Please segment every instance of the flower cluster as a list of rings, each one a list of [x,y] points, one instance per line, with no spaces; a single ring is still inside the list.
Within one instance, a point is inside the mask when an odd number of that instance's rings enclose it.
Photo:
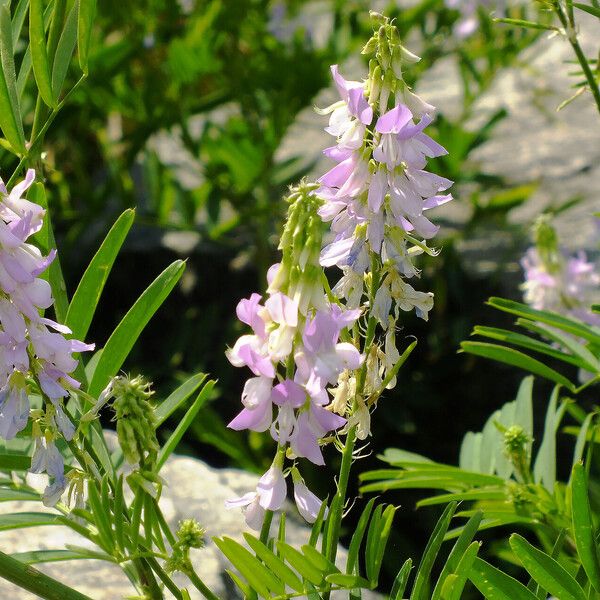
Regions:
[[[27,242],[28,238],[42,228],[45,211],[42,207],[22,197],[34,181],[35,173],[29,170],[24,181],[18,184],[9,192],[0,179],[0,437],[9,441],[25,428],[30,416],[29,390],[31,383],[44,398],[44,409],[32,411],[35,448],[31,469],[34,473],[46,472],[54,481],[46,489],[43,501],[48,504],[55,504],[67,485],[61,456],[53,441],[60,436],[70,442],[76,429],[62,407],[62,399],[81,384],[70,375],[79,364],[73,353],[92,350],[95,346],[64,337],[72,332],[68,327],[42,316],[44,310],[52,306],[53,300],[49,283],[40,277],[56,256],[55,249],[44,257],[37,247]]]
[[[336,137],[336,144],[323,152],[338,163],[320,178],[319,194],[325,201],[319,212],[324,221],[330,222],[331,240],[322,250],[320,262],[325,267],[336,265],[345,273],[333,291],[353,306],[357,306],[364,292],[365,274],[370,268],[374,256],[379,263],[379,285],[373,308],[374,314],[385,329],[388,325],[388,317],[395,306],[394,319],[398,318],[398,309],[408,311],[413,309],[425,320],[433,304],[432,294],[417,291],[405,280],[420,274],[414,263],[414,257],[424,251],[432,253],[424,241],[435,236],[439,228],[426,217],[426,212],[451,200],[452,196],[445,192],[452,185],[451,181],[425,170],[428,159],[446,154],[446,150],[423,132],[432,121],[435,109],[411,92],[401,78],[401,63],[419,60],[396,40],[396,29],[386,22],[367,44],[366,49],[377,48],[377,59],[372,61],[369,79],[364,83],[344,80],[335,64],[330,71],[342,99],[321,112],[331,114],[327,132]],[[388,110],[392,97],[394,106]]]
[[[241,336],[226,353],[232,365],[249,368],[253,374],[243,387],[241,412],[228,424],[233,429],[269,432],[279,447],[270,469],[261,477],[255,490],[228,502],[228,507],[243,507],[248,525],[259,530],[266,511],[280,509],[287,495],[286,476],[291,475],[298,510],[307,521],[315,521],[322,502],[305,486],[298,468],[301,457],[321,466],[325,463],[322,446],[338,436],[351,433],[351,439],[365,440],[370,433],[370,412],[383,390],[395,386],[400,356],[394,339],[399,311],[413,310],[425,320],[433,302],[433,294],[416,291],[406,280],[419,275],[414,258],[424,252],[435,254],[425,243],[439,231],[425,213],[452,199],[446,191],[453,182],[427,171],[427,160],[447,152],[423,131],[432,122],[435,109],[412,93],[402,79],[402,66],[419,59],[400,44],[397,29],[381,16],[374,15],[382,25],[364,49],[376,52],[367,82],[347,81],[335,65],[330,68],[341,99],[321,113],[330,115],[327,131],[337,142],[324,153],[337,164],[314,184],[303,184],[291,190],[290,207],[280,246],[282,261],[269,270],[267,296],[255,294],[237,304],[237,318],[252,329],[252,333]],[[344,273],[332,290],[323,268],[337,266]],[[385,333],[384,340],[375,339],[378,322]],[[330,224],[327,240],[323,240],[324,223]],[[286,459],[294,461],[286,469]]]
[[[317,265],[321,238],[318,227],[320,220],[317,214],[318,200],[310,187],[302,187],[296,191],[298,196],[292,203],[284,240],[289,243],[289,251],[284,251],[282,261],[269,270],[268,278],[269,288],[265,301],[256,293],[240,301],[237,307],[237,318],[252,329],[252,334],[242,335],[227,352],[227,357],[234,366],[250,368],[254,376],[247,380],[242,395],[243,410],[228,424],[234,430],[268,431],[281,449],[272,466],[260,480],[256,490],[228,503],[230,507],[245,506],[246,520],[251,527],[260,527],[265,509],[276,510],[280,508],[287,494],[283,465],[285,448],[290,458],[305,458],[318,465],[325,464],[320,443],[326,434],[345,425],[346,419],[327,409],[330,399],[327,387],[336,383],[341,372],[359,368],[364,359],[352,343],[340,340],[342,333],[352,327],[360,314],[360,310],[344,310],[338,305],[327,302],[320,279],[322,274]],[[310,520],[316,518],[320,504],[306,488],[295,470],[295,496],[302,514]],[[307,507],[317,508],[312,513]]]
[[[584,251],[580,251],[572,255],[558,245],[558,239],[552,226],[544,217],[535,224],[536,245],[527,250],[521,261],[524,271],[525,281],[522,286],[526,303],[539,310],[548,310],[574,317],[591,325],[600,325],[600,315],[593,313],[590,308],[592,304],[600,300],[600,275],[595,264],[589,261]]]

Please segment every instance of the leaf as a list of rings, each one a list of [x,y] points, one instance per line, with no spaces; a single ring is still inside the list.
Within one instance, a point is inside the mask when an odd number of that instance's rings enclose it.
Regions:
[[[77,39],[77,7],[74,3],[66,19],[64,27],[57,46],[52,69],[52,88],[54,98],[59,98],[74,51]]]
[[[536,459],[533,470],[534,478],[536,483],[542,483],[547,490],[552,493],[556,479],[556,433],[559,423],[559,412],[556,408],[558,399],[559,387],[555,386],[550,399],[546,414],[543,438]]]
[[[255,589],[257,593],[265,598],[270,598],[269,589],[281,595],[285,592],[285,587],[283,582],[275,577],[264,565],[245,548],[230,538],[224,536],[223,538],[212,538],[216,545],[248,582],[251,587]]]
[[[103,549],[110,553],[114,550],[114,537],[111,524],[109,517],[110,513],[110,507],[103,504],[96,486],[96,482],[90,482],[87,487],[88,495],[88,502],[90,506],[99,535],[103,545]]]
[[[353,534],[351,540],[348,550],[346,569],[346,573],[354,573],[357,568],[359,552],[372,511],[375,500],[373,497],[366,505],[360,517]]]
[[[19,513],[0,514],[0,531],[39,526],[44,525],[58,525],[57,515],[52,513],[34,512],[19,512]]]
[[[460,558],[455,572],[448,577],[444,584],[442,591],[442,596],[443,600],[460,600],[465,585],[471,568],[477,556],[482,543],[474,541],[468,547]]]
[[[502,23],[521,27],[535,29],[558,31],[559,29],[554,26],[520,19],[506,18],[494,18],[492,22],[498,23]]]
[[[23,455],[13,454],[0,454],[0,469],[7,471],[27,471],[31,466],[31,457]]]
[[[371,585],[369,581],[359,576],[339,573],[334,573],[326,576],[326,581],[332,584],[337,585],[345,589],[363,588],[370,589]]]
[[[439,552],[449,525],[457,506],[457,502],[451,502],[445,509],[437,523],[429,540],[418,568],[410,600],[426,600],[427,586],[433,565]]]
[[[0,552],[0,576],[15,584],[21,588],[31,592],[37,596],[49,600],[92,600],[92,599],[48,576],[29,565],[27,565],[8,555]]]
[[[89,264],[80,281],[69,306],[65,323],[72,329],[74,338],[84,340],[87,334],[101,295],[115,260],[132,225],[135,217],[135,210],[128,209],[119,216]]]
[[[496,500],[502,501],[506,499],[506,491],[502,488],[496,487],[487,489],[485,488],[472,490],[472,491],[457,493],[443,494],[424,499],[417,502],[417,507],[430,506],[441,504],[446,504],[452,501],[462,502],[463,501],[473,501]]]
[[[104,347],[89,388],[89,393],[96,398],[109,381],[120,369],[136,341],[148,322],[164,301],[179,280],[185,268],[185,262],[177,260],[164,270],[143,293],[124,317],[112,334]]]
[[[478,335],[526,348],[541,353],[574,365],[578,365],[579,361],[574,357],[539,340],[530,337],[523,334],[497,328],[484,326],[475,326],[473,330],[473,335]]]
[[[555,328],[542,323],[535,323],[527,319],[518,319],[517,324],[543,336],[549,338],[568,350],[578,358],[577,365],[593,373],[600,373],[600,363],[596,357],[583,345],[574,339],[572,335],[563,333]]]
[[[206,374],[200,373],[194,375],[188,379],[155,408],[155,416],[158,426],[165,422],[168,417],[175,412],[180,405],[186,401],[194,393],[207,377]]]
[[[286,543],[278,540],[276,544],[279,551],[279,555],[285,559],[304,579],[317,586],[321,584],[323,580],[324,574],[305,558],[305,556]]]
[[[563,600],[586,600],[586,596],[576,580],[555,560],[542,551],[536,548],[521,536],[513,533],[510,538],[510,546],[525,568],[535,581],[551,594]]]
[[[442,590],[446,577],[456,571],[460,561],[463,556],[467,551],[477,531],[483,517],[483,513],[478,510],[469,520],[464,527],[461,534],[453,547],[441,572],[431,597],[431,600],[439,600],[442,594]]]
[[[572,464],[573,469],[577,463],[582,460],[583,453],[588,436],[589,428],[596,413],[589,413],[586,417],[584,421],[579,430],[577,437]]]
[[[472,567],[469,573],[469,578],[487,600],[537,600],[536,596],[522,584],[513,578],[499,570],[480,558],[476,558]]]
[[[198,412],[209,398],[216,381],[210,380],[203,388],[198,395],[193,403],[179,423],[175,430],[162,447],[159,453],[157,461],[157,468],[159,471],[170,455],[176,448],[184,434],[195,418]]]
[[[66,550],[34,550],[36,551],[21,552],[10,555],[14,558],[25,564],[33,564],[74,560],[87,559],[92,558],[77,552]],[[107,560],[114,560],[107,555],[105,555]]]
[[[412,567],[412,559],[408,558],[404,563],[397,575],[394,581],[392,589],[390,595],[390,600],[402,600],[408,581]]]
[[[579,3],[575,2],[573,2],[573,6],[594,16],[599,19],[600,19],[600,8]]]
[[[78,51],[80,68],[86,75],[88,72],[88,68],[89,50],[91,37],[92,27],[96,11],[96,0],[78,0],[77,4],[78,8]]]
[[[575,386],[561,374],[547,366],[543,363],[521,352],[511,348],[483,342],[474,342],[466,341],[461,343],[461,349],[466,352],[479,356],[491,359],[524,369],[530,372],[560,384],[564,386],[571,391],[575,391]]]
[[[29,31],[31,54],[34,75],[40,95],[48,107],[55,108],[57,104],[53,93],[50,75],[50,69],[46,44],[46,38],[44,26],[43,11],[43,0],[30,0],[29,23]]]
[[[22,31],[23,26],[26,16],[27,16],[29,0],[19,0],[18,3],[13,12],[12,21],[12,44],[13,48],[16,46]]]
[[[566,317],[549,311],[545,311],[534,309],[525,304],[497,297],[490,297],[487,304],[499,310],[525,318],[529,320],[548,324],[561,330],[595,343],[600,342],[600,328],[587,324],[572,317]]]
[[[369,556],[367,556],[367,571],[368,577],[374,587],[377,586],[380,571],[395,514],[396,508],[389,504],[383,511],[382,515],[375,527],[372,520],[367,539],[367,548],[369,552]],[[371,529],[375,528],[372,536]],[[368,543],[372,540],[372,544]]]
[[[5,487],[0,487],[0,502],[9,501],[41,501],[41,495],[35,491],[23,489],[17,489]]]
[[[3,134],[16,152],[22,155],[26,154],[26,148],[19,102],[16,87],[16,78],[14,61],[13,38],[12,25],[8,6],[5,2],[0,8],[0,124]]]
[[[246,541],[252,549],[256,553],[257,557],[265,563],[269,569],[287,585],[298,592],[303,592],[304,588],[301,581],[291,569],[264,544],[258,539],[248,533],[243,533],[244,537]]]
[[[572,512],[572,519],[575,542],[581,563],[590,581],[596,592],[600,592],[600,568],[588,492],[588,484],[585,469],[580,461],[574,465],[571,478]]]

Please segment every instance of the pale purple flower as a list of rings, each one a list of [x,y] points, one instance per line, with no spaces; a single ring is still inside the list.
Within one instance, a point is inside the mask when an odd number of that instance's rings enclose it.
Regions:
[[[242,402],[245,407],[227,426],[235,430],[249,429],[260,432],[265,431],[270,427],[272,420],[272,404],[271,400],[272,378],[266,377],[255,377],[247,380],[242,393]]]
[[[17,377],[11,377],[0,390],[0,437],[6,440],[14,439],[15,435],[24,429],[27,424],[30,406],[24,379],[20,373]]]
[[[298,510],[303,518],[309,523],[314,523],[319,513],[323,502],[312,492],[308,488],[303,481],[299,480],[294,482],[294,497]],[[326,519],[328,510],[325,508],[325,517]]]
[[[64,462],[62,456],[53,441],[43,436],[35,438],[35,448],[30,469],[30,472],[39,474],[45,472],[53,481],[46,488],[43,495],[43,503],[47,506],[54,506],[58,501],[66,488],[67,483],[64,474]]]

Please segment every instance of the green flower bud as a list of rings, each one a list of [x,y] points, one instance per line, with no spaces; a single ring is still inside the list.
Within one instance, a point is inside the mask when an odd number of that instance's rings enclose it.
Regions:
[[[156,421],[153,406],[148,402],[153,393],[150,389],[150,383],[140,376],[131,379],[125,376],[120,376],[113,379],[112,393],[114,397],[113,407],[117,424],[117,435],[126,460],[131,464],[150,465],[155,462],[159,449],[158,442],[156,438]]]
[[[179,545],[185,548],[204,548],[206,531],[195,519],[187,519],[179,522],[179,528],[176,534],[178,539],[178,545]]]
[[[534,239],[538,253],[546,269],[550,273],[557,273],[560,269],[560,260],[559,243],[558,236],[549,216],[547,215],[541,215],[536,221],[533,226]]]

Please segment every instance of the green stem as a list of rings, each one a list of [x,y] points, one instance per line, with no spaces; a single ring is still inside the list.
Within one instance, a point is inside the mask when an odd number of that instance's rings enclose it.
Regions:
[[[6,554],[0,552],[0,576],[9,581],[41,598],[48,600],[92,600],[92,599],[46,575],[29,565],[23,563]]]
[[[193,568],[190,564],[188,569],[185,572],[186,576],[189,578],[192,583],[205,598],[209,600],[219,600],[218,596],[215,595],[204,583],[198,576],[195,572]]]
[[[575,20],[572,10],[570,10],[567,17],[557,0],[554,4],[555,11],[564,28],[569,42],[573,49],[586,78],[590,90],[594,98],[599,113],[600,111],[600,87],[596,81],[588,62],[582,50],[577,37]]]
[[[331,521],[329,525],[327,551],[327,558],[334,563],[336,558],[340,534],[341,524],[343,515],[346,496],[356,437],[356,426],[352,426],[347,434],[343,453],[336,495],[334,499],[335,505],[335,510],[332,510],[329,517]]]
[[[274,514],[273,510],[266,510],[264,520],[261,528],[260,537],[260,541],[266,545],[268,541],[269,537],[270,530]]]

